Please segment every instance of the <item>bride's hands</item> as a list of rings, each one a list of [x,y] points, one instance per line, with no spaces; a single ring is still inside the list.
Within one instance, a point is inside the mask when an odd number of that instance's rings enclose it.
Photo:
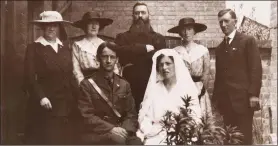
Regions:
[[[146,133],[145,136],[148,137],[153,137],[157,135],[163,130],[161,125],[159,124],[153,124],[151,129],[150,132]]]

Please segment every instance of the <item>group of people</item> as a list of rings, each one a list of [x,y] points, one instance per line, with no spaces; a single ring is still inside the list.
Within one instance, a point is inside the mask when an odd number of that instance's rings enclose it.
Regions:
[[[118,34],[114,42],[104,41],[98,37],[98,32],[113,23],[112,19],[104,18],[98,13],[93,11],[85,13],[81,20],[69,24],[83,30],[85,35],[77,40],[68,41],[63,25],[67,23],[57,11],[45,11],[39,15],[41,19],[32,21],[43,30],[43,35],[27,47],[25,63],[25,73],[24,80],[29,99],[27,107],[27,121],[25,137],[26,144],[95,144],[164,145],[166,134],[160,123],[166,111],[179,112],[179,108],[183,106],[182,97],[191,96],[192,100],[190,106],[194,118],[197,123],[201,122],[201,117],[208,118],[212,117],[212,105],[216,105],[223,117],[225,125],[237,126],[244,136],[243,144],[252,144],[252,120],[254,112],[259,109],[259,98],[262,74],[262,69],[259,51],[254,38],[238,32],[235,27],[237,22],[235,13],[230,9],[221,10],[218,14],[219,24],[226,37],[216,50],[216,72],[214,90],[212,100],[207,92],[210,66],[210,57],[208,49],[204,46],[194,42],[195,34],[207,30],[207,25],[195,22],[193,18],[188,17],[180,19],[178,26],[171,28],[167,32],[179,34],[182,40],[182,44],[174,48],[166,48],[165,38],[160,34],[154,31],[150,23],[148,6],[144,3],[138,1],[133,7],[133,23],[128,31]]]

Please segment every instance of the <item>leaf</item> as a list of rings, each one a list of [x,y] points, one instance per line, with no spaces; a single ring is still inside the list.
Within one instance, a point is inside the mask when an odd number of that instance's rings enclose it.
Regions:
[[[198,126],[191,114],[192,110],[188,108],[191,103],[191,96],[186,96],[182,98],[185,106],[180,108],[180,114],[175,114],[171,112],[167,111],[164,116],[162,122],[163,127],[166,131],[167,135],[166,142],[167,140],[167,145],[185,145],[189,143],[194,144],[212,144],[216,145],[229,144],[240,144],[241,142],[242,134],[234,127],[227,126],[223,128],[215,124],[215,117],[206,116],[201,118],[201,122]],[[197,137],[197,141],[192,142],[192,137]]]

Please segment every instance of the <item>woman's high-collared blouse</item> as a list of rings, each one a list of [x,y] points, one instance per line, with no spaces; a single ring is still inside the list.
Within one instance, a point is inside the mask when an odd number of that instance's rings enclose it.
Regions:
[[[96,57],[97,51],[98,46],[105,41],[101,40],[103,39],[98,38],[94,41],[90,41],[84,37],[84,38],[78,41],[75,41],[72,46],[73,52],[73,73],[75,77],[78,82],[79,85],[86,75],[84,75],[84,72],[88,71],[97,70],[99,67],[99,62],[98,62]],[[119,74],[119,70],[117,66],[115,66],[114,72],[118,74]]]

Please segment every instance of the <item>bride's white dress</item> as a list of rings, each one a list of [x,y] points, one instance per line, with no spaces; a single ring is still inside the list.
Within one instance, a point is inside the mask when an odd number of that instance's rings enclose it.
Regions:
[[[158,77],[156,72],[154,68],[156,64],[156,58],[152,58],[154,62],[153,64],[153,68],[150,79],[148,86],[145,95],[144,99],[142,103],[142,106],[139,112],[139,119],[138,117],[139,125],[139,129],[136,134],[143,141],[145,145],[166,145],[166,132],[162,128],[162,124],[160,123],[167,110],[178,114],[180,109],[184,104],[181,98],[187,95],[192,97],[192,99],[190,107],[192,110],[193,117],[195,118],[196,122],[199,122],[201,115],[201,111],[198,98],[198,91],[196,87],[189,74],[188,70],[184,71],[186,69],[181,58],[179,58],[173,50],[168,49],[164,49],[157,52],[154,56],[156,57],[160,54],[156,54],[158,53],[162,53],[168,56],[174,56],[174,60],[176,73],[177,83],[169,92],[164,85],[163,81]],[[182,70],[179,69],[181,65]]]

